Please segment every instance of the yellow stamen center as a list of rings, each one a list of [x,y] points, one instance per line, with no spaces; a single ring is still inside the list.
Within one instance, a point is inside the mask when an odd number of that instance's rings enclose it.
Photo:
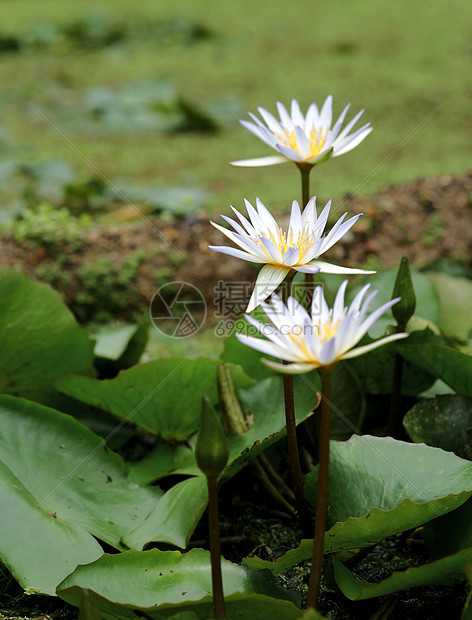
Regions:
[[[296,238],[291,229],[287,235],[281,228],[278,228],[275,234],[271,231],[267,231],[266,234],[260,236],[252,240],[263,250],[272,263],[274,261],[266,249],[261,240],[262,236],[267,239],[271,240],[277,247],[280,251],[283,257],[286,252],[294,248],[299,248],[299,259],[296,265],[303,264],[303,260],[309,250],[311,249],[318,238],[309,231],[308,226],[301,230]]]
[[[308,159],[316,157],[322,150],[326,141],[328,132],[323,130],[311,129],[310,132],[303,130],[310,143],[311,150]],[[278,138],[283,145],[296,151],[301,152],[298,145],[295,131],[290,131],[283,127],[283,133],[277,135]]]

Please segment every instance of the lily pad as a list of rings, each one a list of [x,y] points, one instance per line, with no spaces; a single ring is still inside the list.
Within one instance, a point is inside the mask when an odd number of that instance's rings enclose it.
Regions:
[[[441,273],[430,272],[426,274],[428,278],[434,285],[439,298],[439,315],[437,323],[443,333],[447,337],[457,339],[466,342],[472,328],[472,316],[470,309],[472,306],[472,284],[471,280],[463,277],[454,277]]]
[[[354,436],[346,442],[331,442],[327,521],[330,528],[325,534],[324,553],[336,553],[347,549],[372,545],[387,536],[419,526],[460,506],[472,495],[472,464],[448,452],[421,444],[410,444],[392,439],[367,436]],[[312,540],[304,540],[298,548],[289,551],[274,562],[263,561],[259,558],[245,558],[244,563],[252,568],[262,569],[267,568],[277,574],[312,556]],[[306,478],[306,491],[309,501],[316,503],[316,489],[317,467]],[[437,472],[431,477],[431,471]]]
[[[155,506],[162,494],[158,488],[141,488],[127,480],[127,470],[121,458],[108,450],[101,440],[72,417],[35,403],[8,396],[0,396],[0,494],[2,498],[2,535],[0,543],[0,560],[8,566],[21,585],[44,593],[53,594],[57,584],[79,564],[91,562],[103,553],[95,537],[122,549],[121,538],[142,522]]]
[[[123,538],[123,542],[129,547],[140,550],[148,543],[156,541],[168,543],[184,549],[188,544],[189,540],[207,505],[208,495],[206,478],[201,475],[184,480],[171,487],[157,503],[155,508],[139,526]]]
[[[91,376],[95,374],[93,366],[93,343],[79,326],[71,313],[63,303],[59,295],[48,286],[30,280],[23,275],[5,267],[0,267],[0,338],[2,345],[0,356],[0,393],[23,397],[59,408],[63,405],[65,399],[53,387],[54,381],[63,374],[73,372]]]
[[[105,555],[94,563],[79,567],[61,583],[58,589],[58,595],[69,603],[79,605],[82,588],[88,588],[100,596],[94,596],[95,605],[108,617],[121,618],[134,618],[133,609],[153,618],[169,618],[178,613],[193,612],[199,618],[214,618],[211,590],[211,568],[209,552],[199,549],[195,549],[185,554],[174,551],[161,551],[154,549],[146,552],[129,551],[118,555]],[[263,619],[277,618],[281,620],[297,620],[302,612],[296,605],[301,597],[296,593],[287,591],[279,587],[271,575],[253,572],[245,568],[222,559],[222,572],[227,612],[230,617],[252,620],[256,617]]]
[[[285,435],[285,415],[283,391],[283,380],[281,376],[274,376],[247,388],[241,389],[238,393],[243,411],[248,415],[248,430],[244,435],[228,434],[229,444],[229,455],[228,464],[223,474],[224,479],[234,475],[252,459],[276,441],[280,440]],[[138,462],[129,464],[131,479],[142,484],[150,482],[170,474],[200,475],[193,452],[193,439],[185,444],[174,446],[160,442],[149,456]],[[297,424],[310,416],[316,403],[316,393],[320,388],[319,376],[316,372],[308,375],[294,377],[295,409]]]
[[[415,443],[423,442],[431,446],[435,446],[453,452],[459,456],[465,458],[472,459],[472,399],[456,395],[437,395],[433,398],[421,400],[410,409],[404,418],[403,423],[408,434]]]
[[[201,401],[204,394],[208,395],[213,402],[217,402],[216,369],[218,361],[202,358],[192,359],[186,358],[169,358],[142,364],[120,372],[116,378],[109,380],[98,380],[76,375],[63,376],[57,384],[58,389],[76,399],[109,412],[120,418],[133,423],[153,433],[162,435],[165,440],[172,442],[184,441],[196,431],[200,417]]]
[[[395,349],[406,359],[410,361],[446,383],[459,394],[472,397],[472,356],[466,354],[444,345],[432,343],[407,344],[395,345]]]
[[[336,582],[345,596],[352,600],[362,600],[384,595],[413,587],[443,585],[452,585],[464,579],[463,565],[472,561],[472,547],[449,557],[417,567],[395,572],[389,577],[378,583],[371,583],[359,578],[347,568],[338,560],[334,559],[334,567]]]

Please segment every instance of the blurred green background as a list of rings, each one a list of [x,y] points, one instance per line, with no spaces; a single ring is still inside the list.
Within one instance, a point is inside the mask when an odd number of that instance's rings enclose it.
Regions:
[[[312,192],[324,201],[331,197],[339,201],[348,191],[371,195],[378,187],[435,174],[460,174],[470,169],[472,117],[471,110],[472,4],[452,0],[381,2],[370,0],[326,2],[310,0],[260,2],[212,0],[144,1],[0,0],[0,197],[3,219],[41,200],[99,212],[107,209],[116,196],[100,179],[97,170],[119,188],[130,201],[173,212],[227,212],[230,203],[241,207],[244,196],[253,201],[257,195],[273,209],[284,209],[299,193],[298,171],[292,164],[256,169],[232,168],[228,161],[274,153],[237,122],[260,105],[275,113],[275,102],[298,98],[303,110],[314,100],[319,103],[333,93],[335,117],[351,101],[350,119],[360,108],[366,108],[360,123],[371,121],[375,130],[356,150],[317,168],[312,172]]]

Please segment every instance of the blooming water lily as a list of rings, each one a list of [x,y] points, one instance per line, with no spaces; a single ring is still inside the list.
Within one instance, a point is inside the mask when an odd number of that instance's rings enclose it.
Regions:
[[[248,114],[254,122],[240,120],[241,124],[268,145],[279,152],[279,155],[253,159],[234,161],[230,163],[237,166],[266,166],[291,161],[300,164],[314,165],[323,161],[331,156],[335,157],[343,154],[353,149],[361,143],[373,129],[369,122],[350,134],[350,132],[362,114],[362,110],[341,130],[342,126],[350,105],[348,103],[332,127],[332,98],[330,94],[326,99],[320,111],[314,102],[310,105],[305,116],[301,112],[298,102],[292,99],[290,115],[282,103],[277,103],[280,120],[276,119],[271,113],[259,106],[258,110],[264,122],[251,113]]]
[[[319,367],[328,367],[343,359],[353,358],[389,342],[406,337],[407,333],[396,333],[366,345],[354,348],[381,315],[401,299],[396,298],[384,304],[368,315],[369,307],[378,291],[373,291],[363,300],[371,284],[367,284],[360,290],[349,307],[344,306],[344,297],[347,284],[346,279],[339,288],[332,310],[328,307],[321,285],[315,289],[312,302],[311,315],[292,297],[288,298],[286,306],[276,294],[272,295],[270,304],[262,302],[261,306],[273,325],[263,323],[246,314],[246,318],[267,340],[241,334],[235,334],[239,341],[263,353],[285,360],[287,365],[267,360],[263,360],[267,365],[287,373],[306,372]]]
[[[219,230],[237,245],[240,249],[224,246],[208,246],[213,250],[256,263],[265,264],[258,275],[247,310],[248,313],[255,308],[275,290],[291,270],[307,273],[316,273],[357,274],[374,273],[365,270],[340,267],[317,259],[328,250],[347,233],[360,216],[356,215],[344,222],[347,212],[336,222],[328,234],[324,235],[331,205],[330,200],[318,217],[316,207],[316,198],[312,197],[302,213],[298,201],[293,201],[288,230],[284,232],[275,219],[259,199],[256,200],[257,210],[245,199],[249,220],[232,206],[232,208],[239,221],[222,215],[223,219],[233,227],[232,231],[212,222],[213,226]]]

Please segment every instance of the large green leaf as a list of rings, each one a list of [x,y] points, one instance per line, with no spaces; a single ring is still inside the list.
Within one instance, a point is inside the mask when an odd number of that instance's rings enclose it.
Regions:
[[[95,604],[106,617],[123,618],[135,617],[132,610],[138,610],[154,618],[168,618],[179,612],[190,611],[195,613],[198,618],[214,618],[211,594],[211,569],[209,552],[199,549],[195,549],[185,554],[174,551],[161,551],[154,549],[146,552],[129,551],[119,555],[105,555],[93,564],[79,567],[59,585],[58,594],[68,602],[79,605],[81,588],[88,588],[101,596],[95,598]],[[299,603],[299,594],[284,590],[276,585],[275,581],[269,574],[255,573],[245,568],[222,559],[223,584],[228,616],[251,620],[257,618],[266,619],[295,620],[301,616],[300,610],[294,603]]]
[[[408,411],[404,418],[403,423],[407,432],[414,442],[423,442],[429,445],[439,447],[445,450],[451,451],[464,458],[472,459],[472,399],[454,394],[434,396],[434,398],[421,400]]]
[[[385,537],[423,524],[458,507],[472,495],[472,464],[448,452],[421,444],[409,444],[392,439],[367,436],[354,436],[346,442],[331,442],[330,469],[327,518],[330,529],[326,532],[324,547],[326,553],[335,553],[346,549],[371,545]],[[256,558],[245,558],[244,563],[253,568],[268,568],[277,574],[312,555],[312,540],[306,540],[296,549],[289,551],[275,562],[266,562]],[[316,488],[317,468],[306,477],[306,494],[312,503],[316,503]]]
[[[102,552],[94,536],[118,548],[122,548],[121,537],[136,528],[154,508],[163,492],[156,488],[143,489],[128,481],[126,466],[119,456],[109,451],[99,438],[73,418],[38,404],[8,396],[0,396],[0,480],[2,503],[2,535],[0,541],[0,557],[23,586],[51,594],[59,581],[79,564],[94,561]]]
[[[439,298],[439,315],[437,323],[444,335],[450,338],[455,338],[459,340],[466,341],[472,329],[472,313],[469,311],[472,306],[472,280],[461,277],[453,277],[443,273],[430,272],[426,274],[428,278],[434,285]]]
[[[56,378],[64,374],[73,372],[93,376],[93,344],[79,326],[56,292],[46,285],[31,281],[23,275],[5,267],[0,267],[0,340],[2,344],[0,355],[0,392],[23,397],[59,408],[65,399],[54,389],[53,384]]]
[[[229,444],[229,455],[228,464],[224,473],[226,478],[235,474],[250,460],[254,458],[273,443],[284,436],[285,414],[283,390],[283,380],[281,376],[274,376],[247,388],[241,389],[238,393],[243,410],[249,417],[250,424],[245,435],[228,434]],[[141,461],[129,464],[131,478],[140,484],[147,483],[170,474],[200,475],[193,452],[193,440],[184,445],[171,446],[160,441],[153,452]],[[294,378],[295,404],[297,422],[299,423],[309,416],[316,402],[316,393],[320,388],[319,376],[315,372],[310,374]]]
[[[217,399],[216,373],[217,361],[204,358],[191,359],[187,358],[170,358],[142,364],[120,372],[116,378],[109,380],[98,380],[75,375],[64,376],[56,385],[62,392],[79,400],[100,408],[156,434],[161,434],[163,438],[171,442],[184,441],[196,431],[200,417],[202,395],[207,394],[214,403]]]
[[[458,393],[467,396],[472,396],[472,356],[466,354],[444,345],[431,343],[407,344],[395,345],[395,349],[406,359],[419,366],[436,377],[442,380]]]
[[[361,599],[370,598],[408,588],[429,585],[447,585],[464,580],[466,567],[472,562],[472,500],[470,499],[457,509],[427,523],[422,531],[422,535],[428,545],[433,561],[417,567],[413,567],[403,571],[394,572],[387,578],[378,583],[370,583],[360,579],[339,562],[335,560],[335,574],[338,585],[346,596],[352,599]]]
[[[182,548],[186,547],[191,536],[206,507],[208,497],[206,477],[200,475],[185,480],[171,487],[157,503],[155,508],[139,526],[123,538],[123,542],[128,546],[134,549],[141,549],[149,542],[156,541],[169,543]]]
[[[347,568],[338,560],[334,559],[334,567],[336,582],[345,596],[352,600],[362,600],[384,595],[413,587],[441,585],[451,585],[464,579],[463,565],[472,562],[472,547],[434,562],[418,567],[409,568],[403,571],[394,572],[391,576],[378,583],[371,583],[359,578]]]

